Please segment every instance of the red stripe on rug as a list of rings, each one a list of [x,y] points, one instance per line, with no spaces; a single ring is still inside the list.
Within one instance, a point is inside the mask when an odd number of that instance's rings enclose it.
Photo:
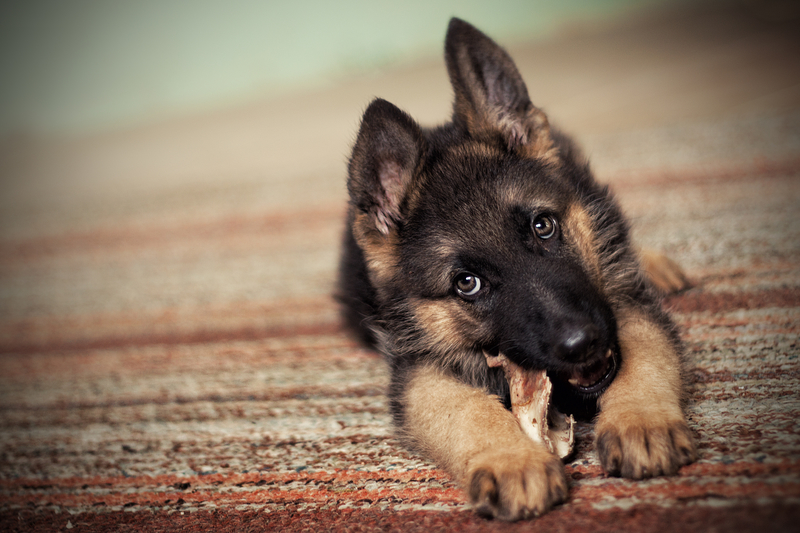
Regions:
[[[57,506],[63,508],[171,506],[182,500],[181,505],[214,505],[221,507],[254,504],[285,504],[293,502],[320,505],[340,505],[350,502],[373,503],[390,499],[407,505],[462,504],[465,497],[463,491],[454,487],[401,488],[378,486],[374,488],[351,488],[315,484],[311,488],[287,489],[279,487],[261,487],[257,489],[221,492],[217,488],[176,491],[170,487],[157,491],[147,489],[136,492],[114,492],[110,493],[84,492],[74,493],[33,491],[28,493],[18,493],[4,497],[4,506]],[[605,483],[599,486],[579,485],[571,490],[569,499],[582,505],[602,502],[612,507],[618,501],[634,498],[639,500],[688,501],[710,498],[738,499],[800,498],[800,484],[795,481],[755,480],[734,484],[716,480],[665,478],[655,484],[647,482],[646,491],[638,484],[621,484]]]
[[[670,185],[684,185],[692,183],[715,182],[724,182],[729,185],[735,181],[760,181],[776,178],[780,179],[800,173],[800,159],[794,159],[756,161],[751,164],[741,164],[731,165],[723,163],[718,163],[697,168],[682,168],[675,171],[659,169],[636,168],[628,172],[622,171],[616,171],[612,176],[598,176],[600,181],[609,183],[615,187],[623,187],[627,190],[634,188],[647,188]]]
[[[96,252],[105,255],[123,251],[179,246],[183,248],[202,247],[205,241],[233,242],[246,240],[250,237],[278,241],[296,239],[298,234],[318,235],[332,231],[338,233],[344,225],[345,206],[338,202],[325,206],[249,216],[239,215],[222,216],[211,220],[204,218],[181,220],[173,223],[143,224],[113,227],[99,227],[89,231],[71,232],[0,242],[0,264],[9,265],[26,264],[64,254],[91,254]]]
[[[336,304],[330,296],[315,298],[297,298],[260,303],[247,302],[190,309],[164,309],[154,312],[138,311],[134,313],[108,313],[86,316],[32,318],[0,323],[0,354],[14,353],[23,354],[63,351],[106,349],[139,346],[213,343],[327,335],[341,333]]]
[[[430,469],[365,471],[349,470],[310,472],[306,471],[277,473],[259,472],[236,474],[213,474],[189,476],[177,474],[169,474],[154,476],[87,476],[51,479],[26,478],[0,479],[0,486],[7,490],[21,488],[34,490],[51,489],[71,490],[80,487],[88,488],[103,487],[170,486],[187,483],[191,486],[250,485],[256,486],[319,482],[329,483],[336,482],[343,483],[371,481],[384,482],[449,482],[449,476],[439,469]],[[800,459],[786,459],[767,463],[754,462],[722,463],[695,463],[684,467],[678,472],[678,477],[733,477],[744,476],[751,477],[800,474]],[[566,474],[574,479],[609,477],[599,465],[565,465]],[[661,478],[666,480],[678,478]]]
[[[800,520],[800,508],[794,504],[766,502],[761,504],[747,503],[716,508],[691,506],[687,504],[665,507],[644,504],[631,509],[615,509],[600,511],[587,507],[578,512],[559,508],[535,520],[510,523],[484,520],[469,512],[402,511],[373,509],[336,509],[303,511],[292,505],[279,512],[221,509],[186,513],[175,511],[149,510],[138,512],[100,514],[70,514],[44,510],[17,510],[0,513],[0,524],[8,531],[146,531],[156,533],[178,531],[214,531],[218,533],[238,533],[244,531],[274,531],[279,532],[322,531],[430,533],[434,531],[485,532],[510,532],[546,531],[550,533],[572,533],[579,531],[598,533],[616,533],[620,531],[694,533],[700,531],[735,532],[772,532],[793,531]]]
[[[170,346],[148,346],[132,349],[75,351],[68,353],[61,351],[29,354],[11,353],[0,358],[0,373],[4,379],[14,379],[16,383],[32,382],[58,373],[60,378],[105,377],[112,372],[118,376],[135,376],[149,373],[164,374],[173,371],[195,372],[214,369],[232,371],[269,366],[328,365],[332,363],[345,362],[353,363],[371,361],[379,358],[377,352],[359,347],[347,337],[336,335],[317,337],[325,346],[314,346],[303,343],[300,339],[290,338],[274,347],[260,342],[251,342],[238,346],[225,345],[205,346],[201,350],[191,346],[177,354]]]
[[[211,490],[193,490],[189,492],[161,491],[145,491],[133,493],[116,493],[106,494],[84,493],[53,493],[16,494],[5,498],[5,506],[26,506],[33,505],[69,508],[152,506],[174,506],[180,501],[180,505],[206,505],[213,504],[219,507],[234,507],[240,505],[265,504],[285,504],[295,502],[312,503],[318,506],[327,504],[340,505],[350,502],[374,503],[380,500],[390,499],[410,505],[424,505],[442,503],[455,504],[463,502],[463,492],[455,488],[440,489],[429,486],[426,490],[385,488],[344,490],[330,490],[326,487],[315,486],[312,490],[284,490],[277,488],[262,488],[257,490],[222,493]]]
[[[227,330],[199,330],[187,332],[133,334],[91,339],[77,339],[39,343],[5,343],[0,346],[0,354],[28,354],[59,351],[98,350],[159,345],[179,345],[217,343],[232,341],[252,341],[276,338],[331,335],[343,332],[340,323],[262,327],[252,326]]]
[[[224,474],[214,474],[190,476],[173,474],[154,476],[122,476],[104,477],[96,476],[50,479],[21,478],[17,479],[0,479],[0,486],[5,489],[20,488],[37,490],[48,489],[70,490],[80,487],[111,487],[120,488],[124,487],[159,486],[169,487],[174,485],[187,483],[191,486],[228,485],[234,486],[249,485],[259,486],[270,485],[283,485],[296,482],[306,484],[314,482],[347,484],[353,482],[375,481],[380,482],[405,482],[416,481],[425,482],[436,481],[444,483],[449,481],[449,477],[442,471],[433,468],[422,470],[397,471],[391,470],[369,471],[344,470],[331,472],[303,472]]]
[[[692,291],[677,295],[671,296],[665,299],[665,306],[670,311],[680,313],[687,313],[706,312],[717,313],[739,309],[760,309],[774,307],[788,308],[800,306],[800,288],[794,287],[748,292],[696,292]]]

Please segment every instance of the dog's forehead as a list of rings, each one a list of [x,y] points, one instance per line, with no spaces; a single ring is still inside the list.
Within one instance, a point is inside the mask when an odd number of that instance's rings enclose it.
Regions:
[[[448,291],[457,272],[467,270],[497,279],[520,275],[540,265],[543,254],[531,253],[533,225],[539,215],[550,215],[556,219],[562,235],[559,258],[564,261],[577,261],[592,273],[598,271],[596,252],[596,222],[568,169],[521,158],[500,151],[494,156],[444,158],[435,164],[429,165],[415,193],[415,198],[397,241],[399,264],[406,274],[419,282],[417,287],[421,294],[442,294]]]
[[[555,170],[534,160],[527,160],[498,151],[494,154],[478,153],[462,153],[457,157],[443,157],[428,168],[423,182],[416,193],[413,207],[404,229],[401,247],[407,257],[426,257],[429,269],[439,264],[443,273],[459,258],[468,257],[493,263],[512,260],[523,245],[522,233],[529,230],[532,218],[539,214],[546,213],[558,215],[567,212],[574,201],[574,194]],[[444,277],[440,283],[450,283]]]
[[[416,203],[419,211],[435,217],[439,224],[450,224],[461,225],[467,221],[497,223],[508,215],[511,210],[524,209],[531,213],[564,211],[573,199],[570,189],[554,170],[544,163],[499,152],[478,153],[462,151],[439,159],[430,167],[423,185],[419,192]]]

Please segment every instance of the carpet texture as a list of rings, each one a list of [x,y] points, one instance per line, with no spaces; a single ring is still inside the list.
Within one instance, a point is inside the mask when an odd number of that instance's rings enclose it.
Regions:
[[[591,425],[578,425],[576,456],[565,466],[571,484],[568,501],[537,520],[509,525],[480,519],[469,511],[463,494],[440,469],[400,447],[392,432],[384,392],[388,377],[382,360],[344,334],[331,296],[345,203],[341,191],[309,206],[297,201],[260,210],[254,199],[242,210],[224,193],[201,200],[214,208],[184,211],[173,217],[106,216],[100,224],[83,220],[54,229],[7,232],[0,245],[0,526],[2,531],[524,531],[796,531],[800,507],[800,113],[745,116],[582,135],[600,180],[609,183],[633,221],[636,239],[643,247],[661,249],[685,267],[695,287],[665,301],[681,328],[688,350],[690,376],[688,418],[699,445],[699,460],[672,477],[632,481],[607,476],[598,465]],[[343,165],[332,164],[331,180],[343,180]]]

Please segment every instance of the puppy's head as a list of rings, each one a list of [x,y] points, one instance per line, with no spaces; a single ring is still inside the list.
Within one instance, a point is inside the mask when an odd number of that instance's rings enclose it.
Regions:
[[[568,411],[581,410],[570,402],[584,403],[596,397],[612,381],[617,365],[616,324],[604,290],[602,250],[612,245],[618,212],[604,208],[605,191],[596,186],[586,166],[576,160],[570,145],[551,131],[546,116],[530,102],[524,82],[506,52],[473,27],[454,18],[447,34],[445,55],[455,97],[452,122],[435,130],[423,131],[413,119],[385,100],[375,100],[366,110],[350,162],[348,186],[353,207],[352,234],[364,254],[368,274],[384,316],[388,327],[419,351],[464,367],[483,365],[483,352],[502,353],[524,368],[548,370],[555,384],[555,399]]]

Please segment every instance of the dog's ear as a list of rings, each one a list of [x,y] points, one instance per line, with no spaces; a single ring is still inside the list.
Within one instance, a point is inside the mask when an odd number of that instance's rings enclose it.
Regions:
[[[408,115],[389,102],[376,98],[365,111],[349,165],[348,188],[351,200],[358,209],[368,214],[375,227],[386,236],[402,220],[402,203],[423,155],[425,142],[419,125]]]
[[[528,95],[527,88],[512,59],[501,47],[473,26],[457,18],[451,18],[445,42],[445,57],[448,71],[455,94],[453,122],[464,129],[475,139],[491,141],[500,137],[509,150],[514,150],[531,157],[552,161],[557,158],[557,151],[552,142],[548,120],[544,113],[533,105]]]

